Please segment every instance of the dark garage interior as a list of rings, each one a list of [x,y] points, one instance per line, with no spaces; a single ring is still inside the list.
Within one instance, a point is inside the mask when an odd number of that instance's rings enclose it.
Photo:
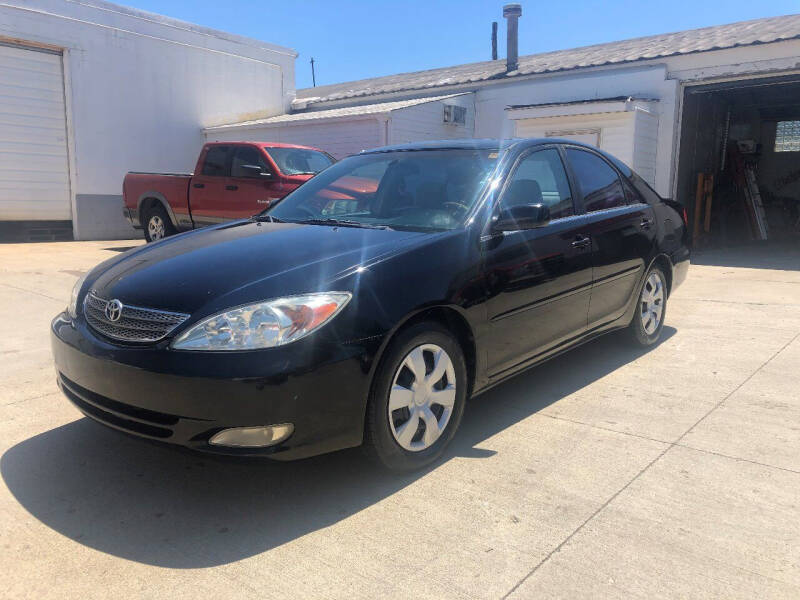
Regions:
[[[686,205],[693,246],[697,249],[716,248],[773,242],[793,245],[800,240],[800,75],[686,87],[684,95],[678,170],[677,198]]]

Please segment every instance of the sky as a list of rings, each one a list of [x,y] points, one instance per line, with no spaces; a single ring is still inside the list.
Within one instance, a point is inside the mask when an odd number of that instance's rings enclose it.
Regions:
[[[491,59],[491,21],[498,21],[498,55],[505,57],[505,22],[502,16],[503,0],[409,0],[401,1],[371,0],[259,0],[115,0],[133,7],[291,48],[300,53],[296,63],[296,85],[298,89],[312,86],[310,58],[314,57],[317,85],[328,84]],[[690,0],[646,1],[617,0],[605,2],[586,0],[522,1],[523,13],[519,23],[519,54],[523,55],[771,16],[800,13],[800,0]]]

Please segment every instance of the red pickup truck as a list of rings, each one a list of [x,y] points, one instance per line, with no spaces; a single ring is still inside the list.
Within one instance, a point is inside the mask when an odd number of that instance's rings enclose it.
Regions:
[[[335,161],[331,156],[316,148],[294,145],[264,142],[216,142],[206,144],[201,151],[193,174],[166,174],[130,172],[125,176],[123,184],[124,214],[134,228],[144,230],[145,240],[152,241],[183,231],[236,219],[246,218],[262,211]]]

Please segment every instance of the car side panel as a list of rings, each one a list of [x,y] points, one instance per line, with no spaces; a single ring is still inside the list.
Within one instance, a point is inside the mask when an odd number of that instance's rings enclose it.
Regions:
[[[647,205],[642,203],[586,214],[593,248],[593,282],[588,321],[590,329],[602,323],[615,320],[622,315],[653,253],[655,238],[654,211]]]
[[[487,308],[492,334],[488,346],[490,375],[506,370],[562,340],[580,333],[586,329],[592,277],[591,249],[573,247],[573,242],[586,231],[587,224],[583,216],[559,220],[538,229],[512,232],[489,241],[485,259],[485,274],[488,297]]]

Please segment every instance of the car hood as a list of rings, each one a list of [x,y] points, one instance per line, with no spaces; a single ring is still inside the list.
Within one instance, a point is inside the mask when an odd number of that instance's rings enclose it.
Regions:
[[[336,281],[351,274],[360,266],[372,265],[432,235],[416,232],[300,224],[241,221],[180,235],[138,248],[96,268],[92,275],[91,289],[104,299],[117,298],[125,304],[194,314],[201,309],[206,313],[236,305],[287,295],[334,289]]]

